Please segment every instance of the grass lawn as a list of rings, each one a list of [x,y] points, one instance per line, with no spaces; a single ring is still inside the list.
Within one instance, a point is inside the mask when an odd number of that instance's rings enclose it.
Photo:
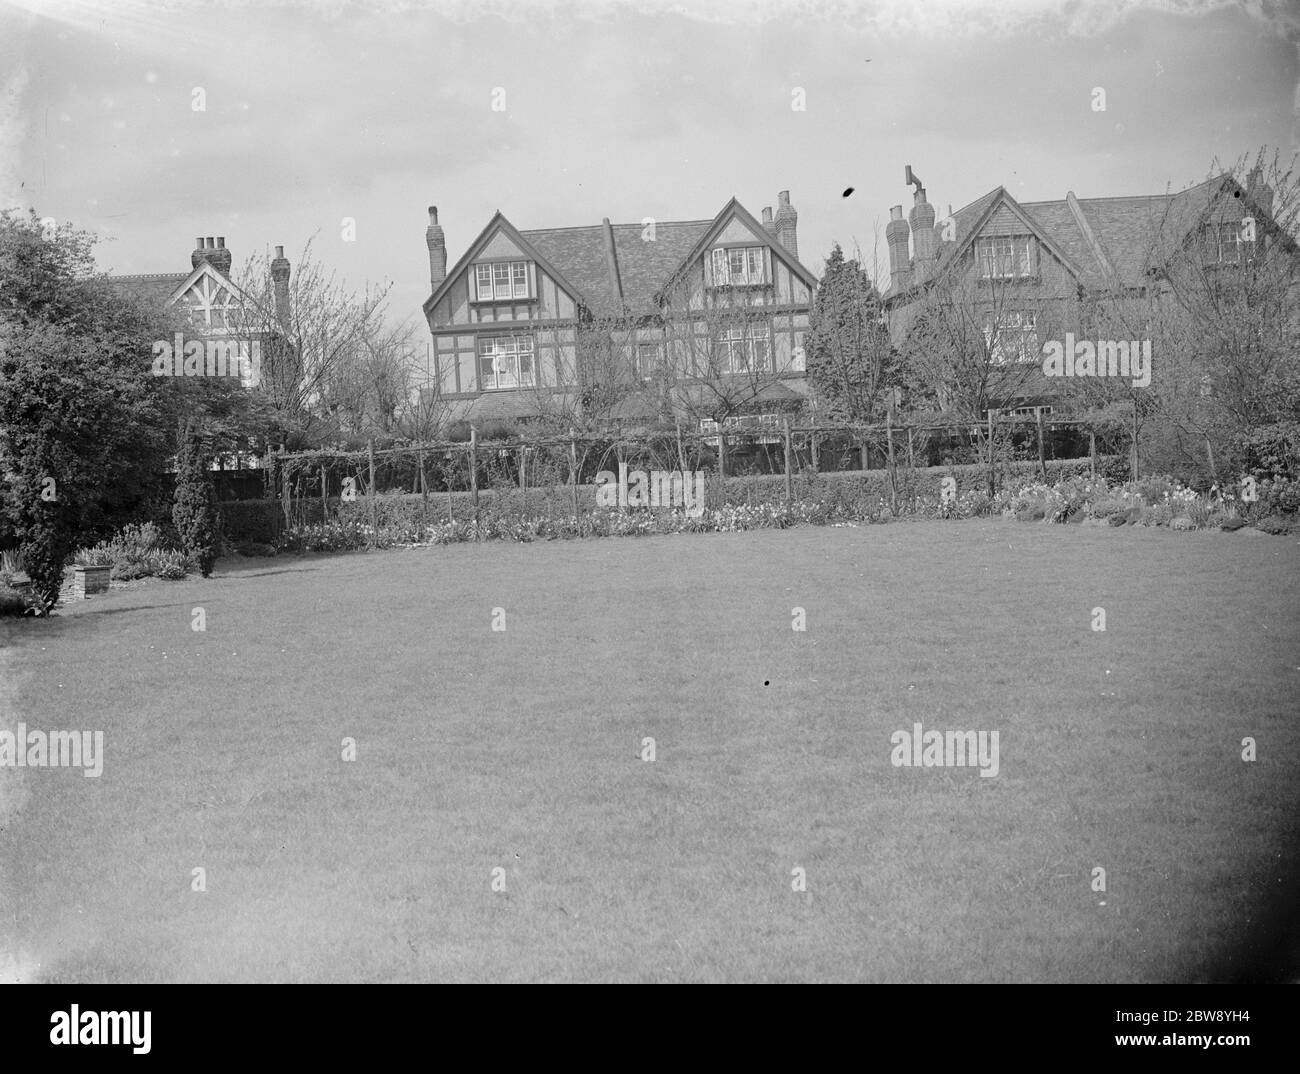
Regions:
[[[220,564],[212,579],[159,582],[68,606],[50,621],[0,622],[0,726],[104,731],[104,772],[97,780],[68,769],[0,768],[0,973],[49,981],[566,980],[1179,981],[1229,978],[1278,942],[1261,931],[1295,867],[1300,809],[1300,541],[1224,534],[1035,525],[994,520],[507,545],[502,543]],[[999,731],[1000,770],[893,767],[890,735],[919,721],[928,729]],[[1258,760],[1241,760],[1243,737],[1257,740]],[[794,607],[806,609],[807,632],[791,630]],[[205,609],[206,632],[191,631],[192,608]],[[1093,868],[1106,869],[1106,892],[1092,890]],[[655,761],[640,759],[644,737],[655,739]],[[192,870],[202,867],[207,892],[192,891]],[[356,739],[356,760],[342,760],[344,737]],[[806,869],[806,891],[792,890],[794,868]],[[505,609],[505,632],[491,630],[495,607]],[[1090,629],[1100,605],[1108,630]]]

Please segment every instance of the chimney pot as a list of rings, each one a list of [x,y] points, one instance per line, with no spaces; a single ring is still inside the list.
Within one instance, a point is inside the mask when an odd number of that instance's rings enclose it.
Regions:
[[[284,249],[283,245],[278,245],[275,247],[276,253],[276,258],[278,259],[284,257]]]
[[[218,236],[216,242],[217,240],[217,249],[225,249],[225,241],[224,237]]]
[[[205,249],[215,249],[214,237],[207,237],[205,241]]]
[[[430,226],[438,226],[438,210],[436,206],[429,206],[428,210],[430,221]]]

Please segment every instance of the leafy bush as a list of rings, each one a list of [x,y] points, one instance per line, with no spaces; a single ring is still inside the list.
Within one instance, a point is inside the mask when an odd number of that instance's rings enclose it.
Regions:
[[[175,498],[172,516],[186,554],[196,562],[203,577],[208,577],[215,562],[217,538],[219,528],[215,488],[208,467],[208,460],[197,437],[186,438],[178,458]]]
[[[147,562],[151,572],[160,578],[168,580],[176,580],[184,578],[195,565],[182,552],[176,551],[163,550],[152,553]]]
[[[128,524],[112,537],[89,548],[78,551],[73,558],[74,564],[84,566],[110,566],[110,579],[124,581],[154,576],[170,579],[183,578],[195,565],[182,552],[168,548],[162,529],[152,522]]]

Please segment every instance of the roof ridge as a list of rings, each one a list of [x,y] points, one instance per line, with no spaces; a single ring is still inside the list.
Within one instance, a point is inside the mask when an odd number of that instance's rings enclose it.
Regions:
[[[546,228],[519,229],[523,235],[564,231],[603,230],[604,226],[603,221],[592,224],[574,225]],[[655,219],[656,227],[675,225],[708,225],[712,223],[713,219],[695,220],[661,220]],[[639,222],[611,223],[611,227],[615,228],[642,229],[645,225]]]

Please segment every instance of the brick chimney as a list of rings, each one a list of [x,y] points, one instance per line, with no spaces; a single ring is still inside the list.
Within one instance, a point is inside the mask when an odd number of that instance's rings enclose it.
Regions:
[[[1265,215],[1271,216],[1274,202],[1274,191],[1263,180],[1262,169],[1257,164],[1249,173],[1246,194],[1252,205]]]
[[[277,319],[282,327],[287,328],[290,314],[289,303],[289,289],[290,267],[289,261],[284,257],[284,248],[281,244],[276,248],[276,255],[270,266],[270,271],[273,282],[275,306]]]
[[[903,217],[903,209],[901,204],[890,208],[890,220],[886,228],[886,233],[889,255],[892,291],[898,292],[906,288],[911,282],[909,255],[909,243],[910,229],[908,223]]]
[[[428,206],[429,224],[426,230],[426,241],[429,257],[431,289],[435,291],[446,278],[447,258],[445,238],[443,230],[438,223],[438,211],[436,206]]]
[[[209,252],[207,260],[212,266],[224,275],[229,276],[232,264],[232,253],[226,249],[224,237],[217,237],[215,249]]]
[[[195,249],[192,252],[191,257],[192,269],[198,268],[200,264],[207,260],[207,256],[203,238],[201,237],[196,237]]]
[[[935,231],[935,212],[933,206],[928,202],[926,192],[921,180],[913,174],[909,164],[906,169],[906,181],[914,186],[914,205],[909,214],[909,220],[913,238],[915,262],[914,269],[916,281],[920,282],[928,277],[936,262],[938,250],[938,237]]]
[[[773,209],[769,206],[762,209],[762,225],[768,232],[775,235],[776,227],[773,218]]]
[[[778,192],[778,205],[775,216],[776,240],[796,258],[798,257],[797,238],[797,211],[791,206],[789,190]]]

